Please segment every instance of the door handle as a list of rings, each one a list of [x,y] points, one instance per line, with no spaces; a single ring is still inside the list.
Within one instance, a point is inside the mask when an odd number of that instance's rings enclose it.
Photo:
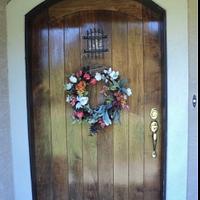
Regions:
[[[155,158],[157,157],[156,146],[157,148],[157,134],[155,133],[152,134],[152,138],[153,148],[152,157]]]
[[[158,139],[157,133],[159,129],[159,127],[158,123],[156,119],[158,118],[158,112],[154,107],[151,111],[150,116],[152,120],[150,126],[150,130],[152,134],[152,147],[153,145],[152,157],[155,158],[157,157],[157,151],[156,151]]]

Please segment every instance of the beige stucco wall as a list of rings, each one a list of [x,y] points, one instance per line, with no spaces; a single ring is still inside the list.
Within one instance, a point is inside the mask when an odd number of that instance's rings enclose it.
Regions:
[[[0,0],[0,200],[13,200],[13,190],[12,169],[11,147],[10,128],[9,110],[8,85],[8,72],[6,54],[7,49],[6,46],[6,0]]]

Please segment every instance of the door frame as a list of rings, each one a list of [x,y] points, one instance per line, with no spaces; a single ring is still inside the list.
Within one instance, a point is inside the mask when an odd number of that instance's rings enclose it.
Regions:
[[[167,107],[168,104],[167,99],[167,90],[168,92],[167,83],[167,31],[166,10],[161,7],[157,4],[151,0],[134,0],[141,3],[145,6],[160,14],[163,19],[162,28],[161,26],[162,38],[161,53],[162,57],[161,62],[162,70],[161,68],[162,74],[162,111],[163,109],[162,116],[163,121],[162,131],[163,135],[162,140],[162,162],[161,166],[162,170],[162,180],[161,182],[162,200],[166,200],[166,192],[167,162],[167,126],[168,122]],[[25,47],[26,69],[26,88],[27,108],[28,132],[29,148],[30,162],[31,174],[32,192],[32,196],[33,200],[36,200],[36,187],[35,176],[36,172],[34,166],[35,161],[34,158],[34,145],[33,141],[34,141],[33,135],[32,110],[32,101],[31,78],[30,61],[31,55],[30,40],[31,36],[30,29],[30,23],[32,18],[39,13],[45,9],[47,9],[51,6],[63,0],[46,0],[38,5],[25,15]]]

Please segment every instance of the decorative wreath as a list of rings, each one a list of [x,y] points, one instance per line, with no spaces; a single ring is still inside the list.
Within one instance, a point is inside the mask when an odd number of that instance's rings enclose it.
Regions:
[[[120,122],[120,112],[124,109],[128,111],[129,107],[127,103],[128,97],[132,95],[132,92],[130,88],[126,88],[127,80],[121,80],[118,70],[117,72],[109,68],[105,68],[99,72],[92,73],[92,68],[88,67],[84,67],[76,73],[71,74],[67,76],[67,80],[65,84],[66,98],[66,102],[72,106],[73,110],[73,118],[74,122],[80,122],[85,121],[90,124],[90,131],[92,135],[94,135],[103,129],[113,124],[113,122]],[[88,89],[90,86],[94,86],[101,81],[105,82],[100,93],[104,98],[104,102],[93,109],[89,102],[89,94]]]

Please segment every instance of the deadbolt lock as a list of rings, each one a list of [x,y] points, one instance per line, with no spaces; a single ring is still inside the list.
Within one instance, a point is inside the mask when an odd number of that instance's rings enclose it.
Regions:
[[[156,120],[158,117],[158,110],[156,108],[152,108],[150,114],[150,116],[152,120]]]

